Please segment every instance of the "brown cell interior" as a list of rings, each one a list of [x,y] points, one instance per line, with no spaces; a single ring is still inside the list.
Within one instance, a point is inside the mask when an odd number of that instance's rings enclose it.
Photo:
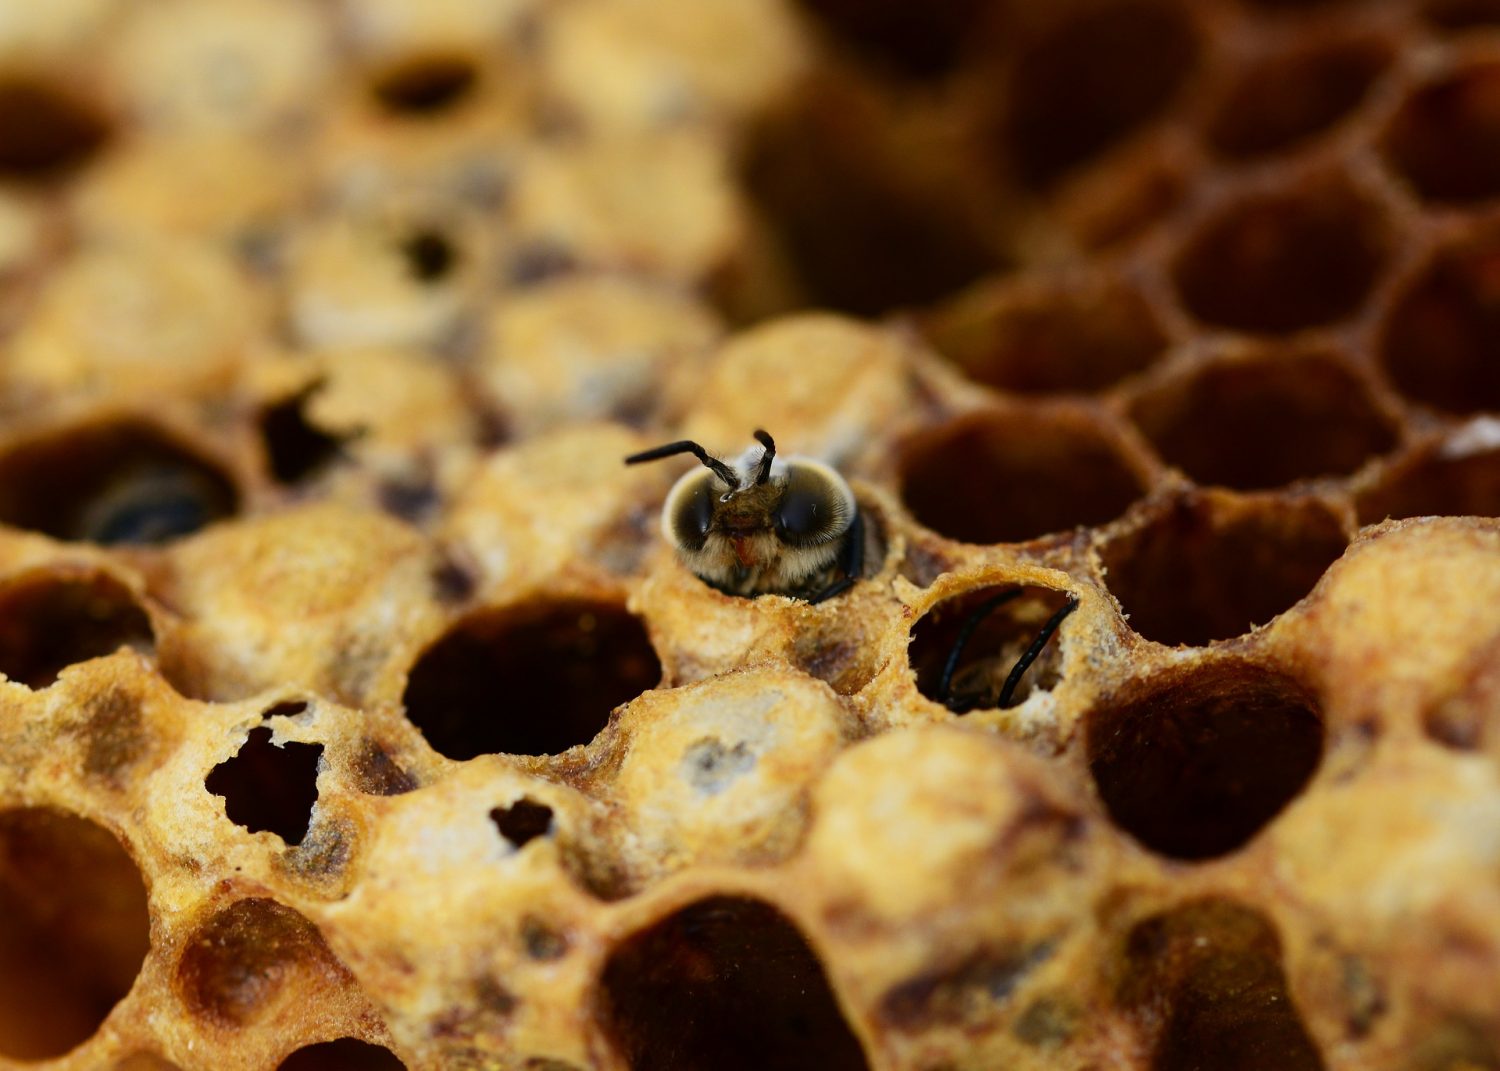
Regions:
[[[1458,414],[1500,409],[1500,241],[1492,230],[1461,245],[1439,252],[1398,298],[1385,321],[1379,347],[1380,360],[1395,386],[1410,398]]]
[[[0,458],[0,523],[44,533],[60,540],[93,542],[108,545],[161,543],[188,534],[236,512],[239,494],[226,474],[145,423],[123,421],[79,428],[20,443]]]
[[[1421,6],[1421,14],[1435,26],[1449,30],[1461,30],[1492,25],[1500,22],[1500,0],[1430,0]]]
[[[607,722],[610,711],[660,683],[662,668],[641,622],[614,603],[558,600],[481,612],[463,620],[423,653],[410,672],[404,700],[407,715],[438,753],[462,760],[485,754],[551,755],[590,741]]]
[[[386,1048],[353,1038],[342,1038],[302,1047],[291,1054],[278,1065],[277,1071],[405,1071],[406,1065]]]
[[[119,582],[103,574],[36,573],[15,578],[0,586],[0,670],[10,679],[38,689],[49,686],[63,668],[128,647],[148,655],[154,649],[154,635],[150,620],[132,593]]]
[[[490,817],[503,837],[518,849],[535,838],[546,835],[551,831],[553,823],[553,812],[551,808],[526,796],[507,807],[491,809]]]
[[[1035,642],[1045,622],[1064,605],[1066,594],[1044,588],[991,585],[944,600],[919,619],[912,631],[907,655],[922,695],[959,713],[996,707],[1004,685],[1024,652]],[[1035,690],[1052,690],[1060,679],[1060,640],[1054,635],[1012,690],[1011,706],[1022,702]],[[945,694],[941,681],[956,649],[958,653]]]
[[[1183,5],[1155,0],[1121,0],[1113,3],[1058,7],[1068,12],[1021,47],[1004,90],[1006,109],[1002,138],[1004,150],[1021,184],[1041,190],[1162,114],[1195,69],[1199,51],[1198,34]]]
[[[1285,52],[1264,56],[1249,64],[1230,85],[1209,119],[1206,135],[1211,148],[1226,157],[1244,159],[1280,151],[1299,145],[1336,125],[1359,107],[1373,83],[1389,64],[1393,53],[1385,42],[1371,38],[1335,38]]]
[[[965,50],[966,37],[988,8],[1000,6],[993,0],[935,0],[917,5],[901,0],[798,0],[798,5],[822,29],[860,55],[894,73],[915,78],[931,78],[951,71]]]
[[[1152,364],[1168,343],[1148,302],[1128,284],[1116,280],[1084,281],[1063,278],[1050,286],[1022,288],[999,286],[975,292],[927,319],[924,326],[928,340],[973,380],[998,389],[1022,393],[1086,393],[1102,390]]]
[[[82,167],[101,151],[112,135],[111,122],[99,109],[63,84],[12,75],[0,78],[0,180],[32,182],[52,182]]]
[[[148,950],[149,926],[146,890],[138,867],[110,832],[86,819],[45,807],[0,811],[0,1055],[18,1060],[40,1060],[62,1055],[90,1038],[131,988]]]
[[[479,81],[479,70],[469,57],[457,55],[412,56],[377,73],[369,87],[373,98],[383,109],[392,114],[422,117],[438,115],[464,103],[476,89]]]
[[[289,990],[298,993],[301,999],[317,999],[319,985],[341,985],[349,978],[346,971],[333,957],[316,926],[292,909],[266,898],[248,898],[229,904],[199,926],[187,943],[175,970],[175,987],[188,1011],[220,1027],[244,1027],[259,1019],[271,1002]]]
[[[298,845],[307,834],[312,809],[318,797],[316,779],[323,746],[291,742],[278,746],[271,742],[272,730],[262,726],[251,730],[245,742],[234,756],[214,767],[205,780],[205,790],[224,799],[229,819],[252,833],[266,831],[274,833],[288,845]]]
[[[1087,745],[1091,774],[1113,821],[1147,848],[1173,858],[1197,861],[1223,856],[1242,847],[1296,797],[1317,769],[1323,750],[1323,721],[1314,699],[1292,679],[1249,663],[1227,662],[1141,682],[1108,705],[1092,711],[1087,722]]]
[[[1118,516],[1145,491],[1145,480],[1126,459],[1120,447],[1087,416],[1069,411],[1008,410],[974,413],[928,430],[907,442],[901,450],[899,480],[901,497],[918,521],[950,539],[979,544],[1020,542],[1081,526],[1102,524]]]
[[[1280,941],[1272,925],[1258,912],[1227,900],[1211,899],[1189,903],[1143,921],[1130,930],[1123,952],[1122,1002],[1134,1009],[1153,1037],[1151,1071],[1193,1071],[1210,1067],[1218,1071],[1322,1071],[1324,1064],[1292,1000],[1282,966]]]
[[[1165,644],[1199,645],[1240,635],[1282,613],[1309,593],[1325,571],[1343,552],[1348,538],[1337,516],[1311,500],[1281,502],[1255,500],[1234,505],[1201,496],[1186,496],[1174,501],[1143,526],[1110,542],[1100,553],[1108,587],[1120,603],[1133,629],[1144,637]]]
[[[1383,520],[1435,515],[1500,517],[1500,448],[1448,456],[1440,449],[1427,450],[1387,470],[1376,485],[1356,498],[1360,522],[1369,525]]]
[[[1194,231],[1172,267],[1173,277],[1186,309],[1206,324],[1254,333],[1280,334],[1335,323],[1351,316],[1360,308],[1385,263],[1387,238],[1383,216],[1377,208],[1343,183],[1321,182],[1275,193],[1249,195],[1227,205]]]
[[[1422,86],[1410,95],[1388,130],[1384,148],[1390,163],[1420,197],[1431,201],[1460,204],[1484,200],[1500,194],[1500,63],[1477,63]]]
[[[1199,483],[1248,490],[1278,487],[1299,479],[1350,474],[1370,458],[1394,448],[1398,430],[1394,420],[1379,409],[1359,376],[1334,356],[1271,353],[1255,359],[1227,361],[1206,365],[1143,393],[1129,405],[1132,419],[1167,461],[1181,469]]]
[[[772,906],[760,901],[734,897],[712,897],[690,905],[617,945],[604,967],[600,985],[600,1012],[605,1028],[632,1069],[656,1071],[756,1071],[772,1067],[789,1071],[845,1071],[869,1066],[860,1045],[842,1015],[819,960],[793,924]]]

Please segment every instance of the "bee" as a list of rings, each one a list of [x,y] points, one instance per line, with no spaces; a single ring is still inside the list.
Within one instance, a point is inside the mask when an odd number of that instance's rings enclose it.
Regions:
[[[758,444],[730,463],[714,457],[695,441],[679,441],[628,456],[624,463],[631,465],[691,453],[705,468],[691,471],[676,482],[666,499],[661,516],[664,536],[675,545],[685,565],[709,585],[733,595],[783,594],[817,604],[849,589],[864,571],[864,527],[858,504],[848,484],[832,467],[805,457],[778,458],[773,438],[762,429],[753,432]]]

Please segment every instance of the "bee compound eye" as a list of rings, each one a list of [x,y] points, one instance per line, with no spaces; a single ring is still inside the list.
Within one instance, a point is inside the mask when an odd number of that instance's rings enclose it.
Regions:
[[[792,545],[809,545],[824,542],[834,537],[847,526],[851,504],[849,494],[834,477],[805,463],[790,467],[786,488],[774,512],[776,531],[782,541]]]
[[[710,474],[704,474],[674,493],[670,511],[670,525],[672,538],[682,548],[696,550],[703,548],[712,521],[714,508],[714,497]]]

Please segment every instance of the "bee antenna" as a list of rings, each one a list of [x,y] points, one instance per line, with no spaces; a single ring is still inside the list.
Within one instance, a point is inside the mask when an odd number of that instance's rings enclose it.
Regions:
[[[755,439],[763,445],[765,449],[760,461],[755,482],[757,486],[766,483],[770,476],[771,466],[776,453],[775,443],[770,434],[760,428],[753,433]]]
[[[690,453],[726,483],[730,491],[739,490],[739,477],[727,464],[709,455],[705,448],[692,440],[682,440],[627,456],[624,460],[627,465],[639,464],[685,453]]]

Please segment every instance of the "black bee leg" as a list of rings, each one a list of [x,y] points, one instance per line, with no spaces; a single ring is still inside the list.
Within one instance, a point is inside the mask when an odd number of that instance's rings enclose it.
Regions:
[[[1022,588],[1013,588],[988,598],[976,608],[963,623],[945,662],[938,684],[936,698],[955,713],[963,713],[972,708],[972,702],[956,699],[950,695],[951,684],[964,650],[975,632],[985,619],[999,607],[1021,595]]]
[[[821,603],[850,589],[863,573],[864,561],[864,530],[862,514],[856,509],[848,531],[845,537],[845,545],[841,552],[839,565],[844,576],[807,600],[810,604]]]
[[[1043,626],[1031,644],[1016,662],[1005,682],[999,697],[998,707],[1002,709],[1009,707],[1015,690],[1026,671],[1040,654],[1062,623],[1080,605],[1077,596],[1070,595],[1067,601]]]

